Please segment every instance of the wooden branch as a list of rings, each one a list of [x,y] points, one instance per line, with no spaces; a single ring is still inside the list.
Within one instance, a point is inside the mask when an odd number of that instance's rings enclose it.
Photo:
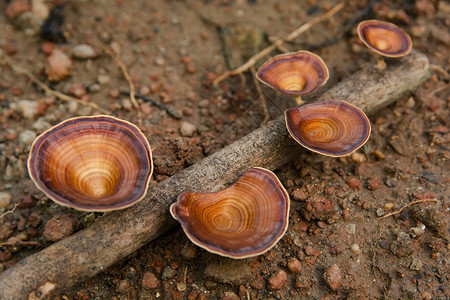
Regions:
[[[288,143],[288,134],[282,116],[192,166],[167,179],[149,188],[146,198],[136,205],[125,210],[113,212],[98,219],[93,225],[22,260],[12,267],[0,274],[0,290],[4,299],[36,299],[43,295],[47,297],[70,287],[97,274],[178,224],[169,214],[169,207],[180,193],[187,190],[202,192],[213,192],[223,189],[249,169],[258,166],[273,170],[278,168],[298,155],[302,148],[294,143]],[[358,106],[370,115],[415,89],[429,76],[429,64],[426,55],[413,51],[406,57],[390,64],[383,73],[376,71],[373,67],[360,71],[329,90],[316,100],[338,99],[347,101]]]
[[[224,73],[213,81],[213,84],[216,85],[222,81],[230,76],[239,74],[246,71],[252,66],[260,59],[269,54],[274,50],[282,47],[283,43],[291,41],[296,38],[300,35],[308,30],[316,24],[330,18],[344,7],[344,2],[341,2],[329,11],[321,16],[315,18],[299,27],[283,39],[282,38],[278,39],[272,44],[259,52],[253,56],[244,64],[237,68]]]

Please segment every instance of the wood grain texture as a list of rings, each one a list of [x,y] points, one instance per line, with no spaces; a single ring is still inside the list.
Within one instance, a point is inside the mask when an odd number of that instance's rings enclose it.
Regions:
[[[44,297],[65,289],[95,275],[175,226],[177,222],[170,216],[169,207],[183,191],[210,192],[221,190],[237,179],[250,168],[258,166],[273,170],[280,167],[297,155],[302,148],[295,143],[286,144],[288,134],[283,117],[269,123],[221,150],[166,180],[150,188],[146,197],[138,204],[123,211],[113,212],[99,219],[91,226],[24,259],[9,269],[0,274],[0,290],[4,299],[22,299],[40,295]],[[415,89],[429,77],[429,62],[425,55],[413,50],[409,55],[388,66],[383,73],[371,67],[356,73],[318,97],[317,101],[333,99],[347,101],[359,107],[368,115],[373,114]]]

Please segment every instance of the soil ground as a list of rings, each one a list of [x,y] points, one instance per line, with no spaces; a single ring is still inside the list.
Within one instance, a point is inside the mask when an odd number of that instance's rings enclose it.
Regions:
[[[374,63],[377,59],[358,39],[354,29],[358,21],[375,18],[394,22],[411,34],[415,49],[426,53],[432,65],[432,76],[417,91],[371,117],[373,132],[367,144],[351,156],[337,159],[306,152],[275,172],[292,197],[289,230],[274,248],[263,255],[242,260],[234,260],[217,256],[193,245],[179,228],[174,229],[90,280],[61,293],[59,299],[399,299],[449,299],[449,161],[449,84],[450,4],[445,1],[418,0],[414,1],[347,1],[343,10],[282,47],[281,51],[310,50],[320,55],[330,68],[330,79],[323,90],[358,70]],[[252,72],[228,78],[215,87],[211,81],[230,68],[237,67],[277,38],[286,36],[305,22],[326,12],[336,5],[337,1],[255,1],[233,0],[191,1],[37,1],[42,7],[23,1],[2,1],[0,19],[0,57],[31,72],[53,89],[98,105],[113,115],[137,123],[137,114],[127,95],[129,86],[116,62],[102,51],[101,44],[120,51],[120,59],[127,66],[138,93],[165,105],[160,108],[143,99],[138,100],[144,117],[142,127],[152,147],[155,167],[151,185],[163,180],[257,128],[265,118]],[[56,233],[70,234],[90,225],[101,214],[80,212],[54,204],[36,188],[27,175],[26,161],[31,143],[37,135],[66,118],[99,113],[96,109],[72,102],[65,102],[47,95],[27,78],[3,63],[0,75],[0,208],[0,271],[13,267],[21,259],[50,245]],[[72,65],[69,76],[49,83],[46,73],[48,56],[56,50],[63,50]],[[272,119],[295,103],[263,86],[262,92]],[[57,19],[43,37],[38,34],[46,8],[52,9],[64,17],[60,25]],[[86,59],[76,59],[71,51],[80,44],[90,44],[98,54]],[[384,219],[379,218],[414,201],[432,198],[437,201],[420,202]],[[68,221],[62,228],[49,226],[49,220],[58,215]]]

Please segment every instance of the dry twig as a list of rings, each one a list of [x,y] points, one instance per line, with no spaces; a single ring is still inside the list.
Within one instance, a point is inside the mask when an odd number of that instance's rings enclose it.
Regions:
[[[138,118],[138,124],[142,129],[142,113],[141,111],[138,103],[135,96],[135,86],[126,66],[120,58],[118,53],[117,53],[112,49],[103,45],[102,46],[102,47],[107,54],[112,57],[121,70],[123,75],[128,83],[130,90],[130,100],[132,103],[137,112]]]
[[[15,210],[19,204],[17,202],[12,209],[7,211],[0,215],[0,218],[2,218],[8,214],[12,214]]]
[[[376,219],[383,219],[393,215],[399,214],[400,213],[405,209],[410,206],[414,205],[418,203],[427,202],[437,202],[440,200],[434,199],[420,199],[422,200],[417,200],[407,204],[400,209],[396,211],[385,215],[378,218]]]
[[[58,91],[53,90],[44,83],[35,77],[32,73],[27,70],[15,65],[7,59],[4,59],[0,62],[10,67],[15,73],[26,76],[29,80],[37,85],[44,90],[46,95],[54,96],[59,99],[63,101],[70,102],[75,102],[80,105],[90,107],[104,114],[111,114],[108,111],[100,107],[96,103],[87,102],[77,98],[70,96]]]
[[[257,78],[256,77],[256,72],[254,67],[253,65],[250,67],[253,74],[253,78],[255,86],[261,102],[261,107],[262,105],[264,115],[264,119],[261,125],[267,123],[270,119],[270,117],[268,109],[267,102],[264,96],[259,82]]]
[[[313,19],[310,21],[304,24],[292,32],[287,36],[283,40],[283,38],[277,39],[274,43],[253,56],[244,64],[237,68],[229,71],[223,74],[214,80],[212,84],[216,85],[222,81],[230,76],[239,74],[247,70],[252,66],[260,59],[274,50],[282,46],[283,43],[291,41],[296,38],[301,34],[305,32],[310,29],[314,25],[327,19],[331,17],[338,12],[345,6],[343,2],[337,5],[332,9],[325,14]]]

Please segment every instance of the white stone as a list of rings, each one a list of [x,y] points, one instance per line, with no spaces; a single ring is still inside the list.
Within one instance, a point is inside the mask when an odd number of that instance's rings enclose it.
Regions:
[[[185,137],[192,137],[197,128],[196,127],[196,126],[192,124],[187,122],[183,122],[181,125],[180,130],[181,135]]]
[[[19,134],[19,144],[22,146],[27,148],[30,147],[33,142],[37,136],[35,132],[31,130],[25,130]]]
[[[4,209],[11,203],[12,197],[11,193],[3,191],[1,191],[0,194],[0,209]]]
[[[72,54],[75,58],[80,59],[88,59],[96,57],[98,55],[96,51],[92,46],[85,44],[81,44],[76,46],[72,49]]]

